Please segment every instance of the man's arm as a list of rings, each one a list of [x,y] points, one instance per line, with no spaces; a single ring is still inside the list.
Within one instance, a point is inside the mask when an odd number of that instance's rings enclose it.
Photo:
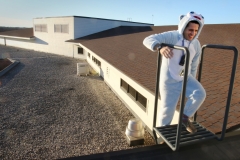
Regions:
[[[157,51],[157,50],[160,46],[161,43],[165,43],[170,41],[171,37],[171,33],[169,32],[165,32],[163,33],[151,35],[145,38],[143,42],[144,45],[149,49],[153,51]],[[160,53],[167,58],[171,58],[173,55],[172,49],[171,49],[168,47],[163,47],[162,49],[161,47]]]

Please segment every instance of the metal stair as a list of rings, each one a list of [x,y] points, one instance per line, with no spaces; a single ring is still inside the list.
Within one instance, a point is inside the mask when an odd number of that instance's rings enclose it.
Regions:
[[[195,127],[197,130],[197,132],[192,134],[187,131],[183,125],[182,127],[182,131],[180,137],[180,146],[192,143],[194,143],[197,141],[202,141],[210,139],[217,138],[217,136],[213,133],[209,131],[198,123],[196,122],[192,122],[192,123]],[[154,128],[155,132],[163,138],[165,142],[169,142],[168,146],[169,145],[173,147],[176,147],[176,138],[177,126],[179,125],[168,125],[170,126],[156,127]]]
[[[234,57],[233,62],[230,82],[226,106],[222,130],[220,137],[209,131],[197,122],[196,123],[196,118],[197,114],[195,114],[194,119],[192,123],[197,129],[197,133],[190,133],[186,130],[184,126],[182,126],[183,107],[185,103],[185,98],[187,79],[188,74],[189,58],[189,51],[187,47],[178,46],[162,43],[161,48],[165,46],[176,49],[184,51],[185,55],[185,66],[184,70],[185,70],[182,88],[180,107],[179,114],[179,120],[177,125],[172,125],[160,127],[156,127],[157,106],[158,102],[159,92],[159,80],[161,63],[161,59],[160,48],[158,50],[158,62],[156,86],[155,95],[155,101],[153,121],[153,133],[155,140],[156,144],[158,144],[158,139],[157,134],[162,138],[173,151],[179,150],[179,146],[186,145],[199,142],[205,140],[217,138],[215,139],[219,140],[223,140],[225,135],[228,117],[229,110],[231,102],[231,99],[234,81],[237,64],[238,56],[238,50],[233,46],[213,45],[209,44],[202,46],[202,51],[201,60],[199,68],[198,81],[200,82],[201,78],[203,55],[205,48],[210,48],[230,50],[234,50]]]

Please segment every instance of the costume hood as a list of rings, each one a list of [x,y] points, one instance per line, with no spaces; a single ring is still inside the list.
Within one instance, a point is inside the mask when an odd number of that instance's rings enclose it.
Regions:
[[[198,31],[197,35],[195,36],[193,40],[197,38],[198,38],[199,34],[200,34],[202,29],[204,25],[204,17],[200,14],[198,14],[194,12],[190,12],[188,13],[186,14],[188,15],[181,15],[180,18],[180,22],[178,26],[178,32],[183,36],[184,29],[186,28],[187,24],[191,21],[198,21],[200,25]]]

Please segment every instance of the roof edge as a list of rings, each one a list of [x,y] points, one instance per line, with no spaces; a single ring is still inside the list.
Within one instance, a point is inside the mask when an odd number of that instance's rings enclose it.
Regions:
[[[35,37],[22,37],[12,36],[0,35],[1,38],[11,38],[18,39],[31,40],[35,39]]]
[[[66,17],[72,18],[70,17],[79,18],[94,19],[102,20],[115,21],[125,22],[132,23],[144,24],[151,25],[155,25],[150,23],[136,22],[129,21],[119,20],[109,19],[103,18],[89,17],[82,16],[78,16],[72,15],[74,16],[64,16],[50,17],[38,17],[33,19],[37,19],[52,18],[68,18]]]

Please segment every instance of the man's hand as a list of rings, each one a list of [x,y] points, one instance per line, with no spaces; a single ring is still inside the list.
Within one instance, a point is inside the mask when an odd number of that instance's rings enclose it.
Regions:
[[[160,53],[165,57],[168,58],[172,58],[173,57],[173,53],[172,50],[174,50],[170,48],[166,46],[167,47],[164,47],[160,49]]]
[[[160,51],[161,55],[162,55],[167,58],[172,58],[173,54],[172,50],[174,50],[170,48],[166,46],[166,47],[161,48]],[[156,44],[154,47],[154,51],[155,50],[159,49],[157,48],[160,47],[160,44]]]

